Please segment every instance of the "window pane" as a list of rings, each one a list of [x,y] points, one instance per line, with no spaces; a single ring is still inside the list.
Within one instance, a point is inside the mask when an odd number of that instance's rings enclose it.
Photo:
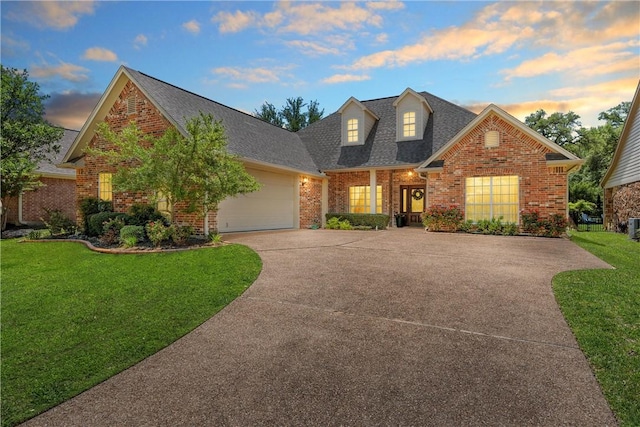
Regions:
[[[382,213],[382,187],[383,186],[380,185],[376,186],[376,213]]]
[[[403,116],[403,136],[406,137],[416,136],[416,123],[415,112],[406,112]]]
[[[512,222],[518,222],[519,192],[519,181],[517,176],[500,176],[498,177],[470,177],[466,179],[465,197],[466,207],[465,205],[466,218],[475,221],[482,219],[489,219],[503,217],[503,221]]]
[[[370,187],[368,186],[354,186],[349,188],[349,213],[370,213],[370,208],[369,195]]]
[[[359,138],[358,137],[358,119],[349,119],[347,123],[347,142],[358,142]]]
[[[113,199],[112,186],[112,173],[99,173],[98,181],[98,197],[102,200],[110,201]]]

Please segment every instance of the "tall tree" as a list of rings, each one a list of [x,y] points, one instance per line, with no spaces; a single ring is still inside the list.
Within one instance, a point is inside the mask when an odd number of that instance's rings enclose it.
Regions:
[[[17,196],[24,191],[36,188],[41,184],[35,171],[39,162],[58,152],[60,147],[57,143],[63,136],[63,129],[52,126],[44,120],[44,109],[43,102],[48,96],[39,94],[39,85],[29,80],[29,76],[26,70],[20,71],[0,65],[1,77],[1,101],[0,112],[1,116],[0,143],[0,166],[2,210],[2,225],[4,229],[6,217],[7,198]]]
[[[324,113],[324,109],[320,110],[319,104],[317,100],[312,100],[307,105],[302,97],[287,98],[285,105],[278,111],[273,104],[266,102],[258,109],[254,110],[254,116],[268,122],[291,131],[295,132],[322,118]],[[307,108],[305,113],[304,109],[305,105]]]
[[[153,192],[150,196],[152,200],[162,195],[172,208],[172,221],[176,220],[175,210],[180,206],[182,211],[204,215],[211,210],[215,210],[220,202],[230,196],[249,193],[259,189],[259,183],[247,172],[238,158],[227,151],[227,138],[222,124],[211,116],[202,114],[188,120],[186,126],[188,135],[184,136],[174,128],[170,128],[159,138],[143,133],[133,122],[118,133],[111,130],[105,122],[98,125],[98,135],[112,144],[116,148],[109,150],[87,149],[88,154],[105,157],[110,164],[119,166],[118,172],[113,177],[113,188],[118,191]]]
[[[598,117],[599,120],[603,120],[611,124],[611,126],[615,128],[622,127],[630,111],[631,106],[631,102],[622,102],[615,107],[614,107],[604,112],[601,112]]]
[[[567,113],[555,112],[548,116],[544,109],[540,109],[525,118],[525,124],[552,141],[561,146],[565,146],[574,143],[577,136],[577,130],[581,127],[580,116],[572,111]]]
[[[284,127],[284,123],[282,118],[279,112],[274,105],[268,102],[264,102],[260,109],[254,111],[254,116],[262,120],[270,123],[276,126],[280,127]]]

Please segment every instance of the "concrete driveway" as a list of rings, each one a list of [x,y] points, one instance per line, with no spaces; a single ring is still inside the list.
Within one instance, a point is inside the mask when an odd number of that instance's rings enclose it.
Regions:
[[[550,279],[561,270],[611,267],[565,239],[555,239],[428,233],[408,228],[374,232],[308,230],[228,235],[227,240],[252,246],[263,258],[264,269],[256,282],[241,297],[189,335],[132,368],[27,423],[32,426],[283,425],[617,425],[587,363],[554,300]]]

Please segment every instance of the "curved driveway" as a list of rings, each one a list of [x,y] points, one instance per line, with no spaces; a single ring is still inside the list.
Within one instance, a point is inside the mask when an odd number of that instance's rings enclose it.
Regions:
[[[253,247],[264,260],[263,272],[242,296],[187,336],[137,365],[27,423],[34,426],[283,425],[613,425],[617,424],[587,363],[554,300],[550,279],[561,270],[611,267],[565,239],[554,239],[429,233],[407,228],[375,232],[308,230],[228,235],[225,239]]]

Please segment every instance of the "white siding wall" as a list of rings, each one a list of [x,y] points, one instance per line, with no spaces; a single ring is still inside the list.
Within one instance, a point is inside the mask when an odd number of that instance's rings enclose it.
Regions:
[[[363,135],[363,125],[365,125],[365,115],[363,110],[355,103],[350,103],[343,111],[341,115],[342,119],[342,145],[359,145],[364,144],[365,137]],[[349,143],[347,137],[347,124],[349,119],[358,119],[358,131],[359,131],[357,143]]]
[[[617,159],[617,163],[612,166],[613,170],[604,187],[608,188],[633,182],[640,181],[640,106],[634,106],[627,120],[631,121],[625,125],[630,126],[629,130],[624,139],[620,141],[622,151]]]
[[[422,139],[427,122],[429,113],[422,102],[410,93],[402,98],[396,107],[396,141]],[[416,115],[416,137],[403,137],[403,116],[405,112],[415,111]]]

